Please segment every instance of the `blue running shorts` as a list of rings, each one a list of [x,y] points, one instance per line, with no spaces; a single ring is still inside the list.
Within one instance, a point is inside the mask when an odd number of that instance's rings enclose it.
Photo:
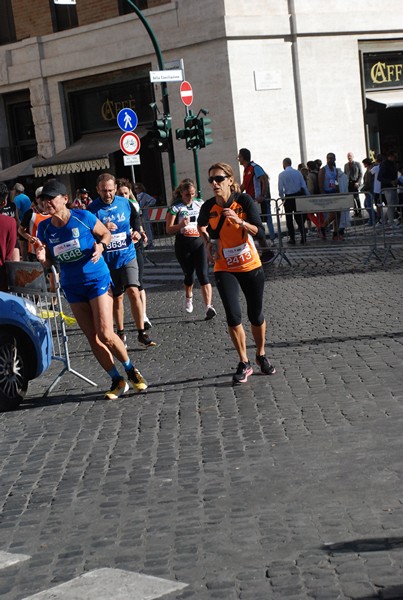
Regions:
[[[64,294],[69,304],[89,301],[108,292],[112,283],[111,278],[109,273],[108,273],[98,279],[82,283],[78,283],[74,286],[72,285],[62,286]]]

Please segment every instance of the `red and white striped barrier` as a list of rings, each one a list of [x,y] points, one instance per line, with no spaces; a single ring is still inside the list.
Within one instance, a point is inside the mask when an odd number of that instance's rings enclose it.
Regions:
[[[148,210],[149,220],[152,221],[165,221],[166,215],[167,215],[168,207],[160,207],[156,208],[151,208],[146,210]]]

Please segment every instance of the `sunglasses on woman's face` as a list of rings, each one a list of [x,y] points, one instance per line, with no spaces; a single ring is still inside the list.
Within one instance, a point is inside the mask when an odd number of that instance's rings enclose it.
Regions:
[[[220,183],[224,181],[229,176],[216,175],[218,176],[212,176],[208,178],[208,182],[211,184],[215,181],[216,183]]]

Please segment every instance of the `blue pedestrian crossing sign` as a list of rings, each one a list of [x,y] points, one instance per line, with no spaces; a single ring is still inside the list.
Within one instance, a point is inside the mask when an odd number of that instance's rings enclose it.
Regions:
[[[138,125],[138,121],[137,114],[130,108],[124,108],[119,111],[117,118],[117,123],[120,129],[126,132],[130,132],[134,130]]]

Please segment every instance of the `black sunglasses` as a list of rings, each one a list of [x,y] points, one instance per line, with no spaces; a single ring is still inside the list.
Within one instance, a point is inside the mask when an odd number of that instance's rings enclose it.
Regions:
[[[208,181],[210,184],[214,182],[220,183],[224,181],[229,176],[216,175],[218,176],[212,176],[208,178]]]

